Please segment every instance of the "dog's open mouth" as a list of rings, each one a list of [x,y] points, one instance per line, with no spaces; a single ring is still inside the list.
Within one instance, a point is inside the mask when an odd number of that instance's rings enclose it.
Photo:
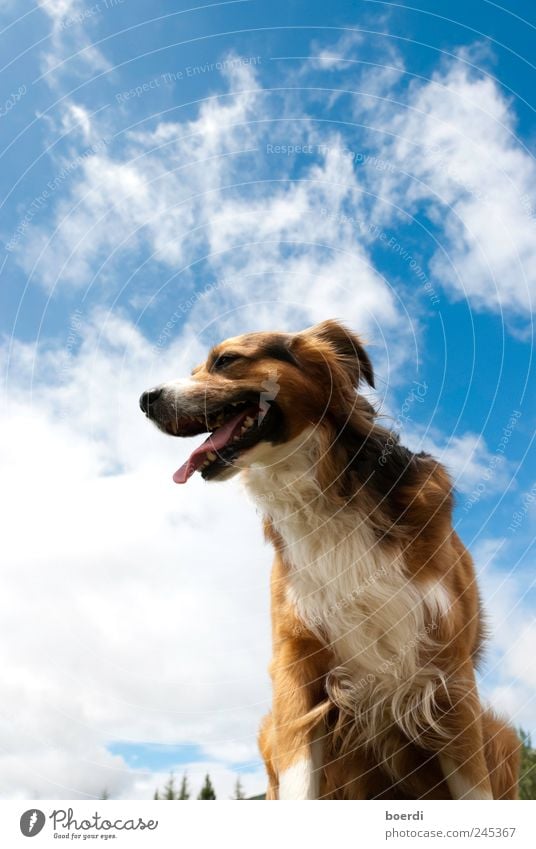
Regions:
[[[272,412],[270,407],[267,411],[261,411],[258,405],[247,401],[231,403],[216,411],[208,412],[194,416],[180,416],[166,425],[167,432],[175,436],[192,436],[209,431],[209,435],[202,444],[195,448],[186,461],[173,475],[173,480],[179,484],[184,484],[198,470],[206,480],[215,477],[224,469],[232,464],[242,452],[252,447],[267,434]]]

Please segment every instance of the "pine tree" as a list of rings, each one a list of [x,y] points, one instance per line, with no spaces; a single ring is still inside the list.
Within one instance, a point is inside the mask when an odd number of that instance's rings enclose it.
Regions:
[[[190,794],[188,785],[188,781],[186,773],[184,773],[181,783],[178,798],[180,800],[186,800],[190,799]]]
[[[160,795],[158,788],[155,792],[153,799],[156,800],[175,800],[180,798],[177,794],[175,787],[175,780],[174,775],[175,774],[171,773],[169,778],[161,794]]]
[[[216,800],[215,791],[208,774],[206,774],[205,781],[198,796],[198,800]]]
[[[239,776],[236,781],[233,799],[238,800],[245,800],[245,796],[240,778]]]
[[[176,800],[178,797],[176,793],[175,784],[175,780],[174,775],[175,774],[171,773],[167,783],[164,787],[164,794],[162,798],[165,800]]]
[[[536,751],[532,746],[531,736],[526,732],[520,729],[519,735],[522,742],[520,778],[519,790],[520,792],[520,799],[527,800],[536,799]]]
[[[160,792],[157,787],[153,797],[154,800],[185,800],[190,799],[190,792],[188,784],[188,779],[186,773],[183,774],[179,790],[176,789],[175,784],[175,777],[172,772],[162,792]],[[214,792],[209,779],[210,791]],[[208,796],[202,798],[213,798]]]

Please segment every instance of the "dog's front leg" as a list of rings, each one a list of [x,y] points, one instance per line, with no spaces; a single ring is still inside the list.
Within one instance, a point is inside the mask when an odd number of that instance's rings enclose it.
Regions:
[[[323,766],[324,730],[323,720],[328,707],[324,687],[327,664],[326,650],[300,619],[287,593],[287,570],[281,558],[277,556],[272,578],[273,659],[271,665],[273,688],[272,720],[273,724],[273,744],[272,763],[277,776],[279,800],[316,799],[320,794],[320,781]]]
[[[440,763],[453,799],[485,800],[493,799],[489,772],[485,756],[485,747],[483,733],[483,713],[478,696],[472,663],[468,660],[459,671],[458,686],[453,688],[450,699],[452,707],[446,714],[451,740],[443,745],[439,754]]]
[[[317,799],[320,794],[320,780],[323,764],[324,730],[323,720],[326,705],[319,701],[318,668],[315,659],[319,646],[313,641],[295,639],[284,642],[279,648],[272,665],[273,689],[273,712],[275,747],[275,763],[278,780],[278,796],[280,800]]]

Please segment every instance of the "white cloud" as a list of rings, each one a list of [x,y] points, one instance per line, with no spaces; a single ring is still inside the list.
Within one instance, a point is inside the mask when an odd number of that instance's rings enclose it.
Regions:
[[[57,203],[50,224],[36,228],[18,244],[14,255],[30,275],[51,290],[58,286],[117,285],[117,279],[124,281],[126,267],[135,271],[142,256],[150,269],[151,261],[174,273],[168,285],[189,285],[196,265],[202,261],[214,277],[232,280],[232,285],[214,288],[210,298],[196,302],[189,318],[201,326],[218,319],[223,336],[240,313],[242,326],[298,328],[328,315],[344,319],[379,345],[375,357],[378,368],[391,383],[410,356],[419,318],[417,310],[403,311],[389,284],[375,269],[366,245],[343,212],[366,215],[361,184],[348,157],[342,153],[343,141],[336,131],[321,135],[308,121],[287,128],[285,138],[290,143],[307,137],[313,149],[322,142],[322,154],[305,158],[305,171],[297,182],[289,180],[291,161],[268,152],[267,145],[279,140],[270,124],[278,112],[266,103],[251,66],[230,63],[226,69],[230,88],[242,93],[206,100],[195,118],[183,123],[160,122],[154,130],[127,133],[119,155],[107,147],[85,156],[70,179],[68,195]],[[81,108],[67,103],[65,121],[76,119],[88,140],[97,138],[96,126]],[[256,169],[254,181],[243,180],[252,161]],[[284,178],[273,180],[274,167]]]
[[[67,73],[71,75],[86,76],[88,72],[94,72],[110,70],[110,65],[102,53],[92,42],[90,33],[94,17],[100,15],[105,7],[99,4],[88,6],[80,0],[38,0],[39,7],[49,20],[51,27],[47,48],[43,51],[41,64],[43,76],[47,83],[54,86],[58,84],[60,75]]]
[[[347,73],[366,95],[351,98],[355,116],[372,123],[370,132],[339,124],[337,130],[316,124],[302,96],[298,104],[288,92],[279,99],[262,90],[252,65],[229,63],[224,70],[232,96],[210,97],[201,104],[198,115],[187,122],[160,121],[153,130],[126,131],[119,153],[101,149],[85,161],[69,195],[56,205],[52,227],[41,227],[20,246],[18,257],[27,271],[37,262],[35,276],[51,288],[56,281],[77,286],[93,276],[97,261],[107,260],[101,278],[109,281],[113,267],[145,246],[156,261],[176,269],[197,260],[209,250],[207,262],[215,267],[229,261],[231,245],[239,259],[238,240],[256,233],[263,245],[249,248],[260,266],[287,263],[289,251],[275,245],[289,235],[304,246],[318,243],[324,233],[332,249],[350,250],[356,254],[353,273],[358,281],[365,273],[358,265],[366,256],[366,238],[340,226],[339,214],[346,211],[386,227],[423,212],[438,231],[427,265],[435,289],[443,285],[454,298],[466,298],[476,308],[525,315],[530,308],[536,281],[536,165],[517,135],[514,109],[491,77],[471,66],[470,58],[483,60],[479,46],[442,65],[426,83],[406,77],[401,59],[392,49],[384,51],[376,67],[334,62],[327,55],[359,60],[360,35],[349,31],[332,48],[316,47],[316,61],[305,67]],[[390,167],[354,169],[335,153],[303,169],[293,184],[286,183],[295,159],[266,158],[266,143],[276,141],[361,149]],[[98,121],[92,121],[82,104],[65,101],[62,126],[76,124],[87,140],[96,138]],[[77,0],[65,0],[63,4],[43,7],[52,18],[54,31],[65,33],[65,20],[76,20]],[[331,211],[335,223],[329,228],[317,218],[321,202]],[[295,112],[300,105],[301,121],[281,121]],[[311,265],[319,252],[311,251]],[[344,90],[344,76],[337,86]]]
[[[332,45],[327,46],[316,40],[312,42],[310,50],[311,60],[311,67],[323,70],[332,71],[336,71],[347,68],[347,60],[355,61],[356,55],[364,40],[364,34],[356,29],[354,30],[348,30],[336,41]]]
[[[423,433],[418,429],[408,429],[406,443],[415,451],[425,450],[445,465],[453,480],[454,487],[465,495],[473,495],[479,499],[503,490],[510,477],[511,468],[503,456],[490,450],[482,435],[469,432],[451,435],[448,439],[435,431]]]
[[[200,741],[209,760],[218,759],[222,788],[232,785],[229,762],[255,761],[258,719],[268,704],[268,584],[270,553],[263,545],[260,522],[234,483],[223,489],[193,480],[187,492],[174,487],[170,476],[187,451],[186,445],[166,439],[146,422],[137,408],[137,394],[154,380],[155,356],[149,344],[127,323],[115,318],[107,328],[90,320],[81,326],[81,349],[62,370],[60,352],[52,350],[37,361],[37,370],[62,378],[39,383],[29,393],[33,350],[18,345],[11,361],[10,404],[2,407],[0,451],[9,501],[3,546],[5,591],[0,604],[6,638],[0,650],[5,677],[0,767],[2,796],[53,796],[98,795],[105,785],[115,795],[127,796],[154,782],[156,777],[127,768],[122,759],[106,752],[105,743],[119,740],[168,743]],[[188,354],[176,343],[157,361],[162,377],[185,370]]]
[[[397,171],[385,171],[376,185],[378,196],[377,215],[385,220],[394,217],[393,203],[408,212],[424,211],[440,229],[440,243],[431,261],[431,273],[458,299],[464,298],[477,308],[527,315],[536,292],[536,168],[533,157],[516,135],[515,117],[512,106],[491,77],[469,68],[466,51],[457,62],[448,63],[426,83],[414,83],[409,88],[402,106],[388,99],[377,112],[376,128],[386,134],[382,155],[396,167]]]
[[[510,718],[515,725],[533,733],[535,729],[536,701],[536,661],[534,651],[536,636],[536,622],[533,611],[535,585],[532,575],[524,570],[511,547],[505,539],[486,539],[480,541],[474,553],[484,600],[489,637],[489,647],[486,653],[481,676],[483,692],[495,708]]]
[[[79,286],[93,278],[95,267],[104,259],[110,268],[124,261],[125,253],[133,254],[142,245],[162,263],[175,267],[194,255],[202,238],[200,224],[217,202],[217,193],[227,174],[227,159],[252,146],[248,122],[252,117],[253,95],[244,94],[219,102],[206,101],[201,107],[198,118],[184,123],[163,122],[152,132],[132,132],[126,134],[119,154],[115,156],[101,144],[99,150],[85,158],[77,170],[67,198],[56,204],[52,226],[37,228],[16,254],[24,268],[30,272],[36,262],[35,277],[49,288],[58,282]],[[72,124],[73,116],[84,117],[85,132],[93,141],[98,140],[97,118],[91,123],[86,111],[76,104],[67,101],[62,126]],[[229,78],[240,87],[253,82],[249,68],[238,66],[228,68]],[[106,137],[109,126],[105,123],[101,138]],[[55,271],[50,263],[55,256]]]

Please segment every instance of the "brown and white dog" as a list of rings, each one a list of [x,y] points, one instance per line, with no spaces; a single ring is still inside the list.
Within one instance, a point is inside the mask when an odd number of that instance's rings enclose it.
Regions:
[[[197,470],[207,480],[225,480],[242,471],[247,488],[263,512],[266,535],[276,549],[272,581],[273,661],[273,708],[261,727],[260,744],[269,777],[268,799],[443,798],[487,799],[516,798],[520,746],[514,730],[481,706],[474,673],[483,641],[482,615],[471,557],[452,528],[452,486],[444,467],[425,454],[413,454],[379,423],[374,408],[357,390],[361,382],[374,386],[373,367],[359,339],[336,321],[328,321],[300,333],[253,333],[226,340],[215,347],[188,380],[171,381],[142,394],[141,409],[163,431],[176,437],[210,433],[173,477],[182,484]]]

